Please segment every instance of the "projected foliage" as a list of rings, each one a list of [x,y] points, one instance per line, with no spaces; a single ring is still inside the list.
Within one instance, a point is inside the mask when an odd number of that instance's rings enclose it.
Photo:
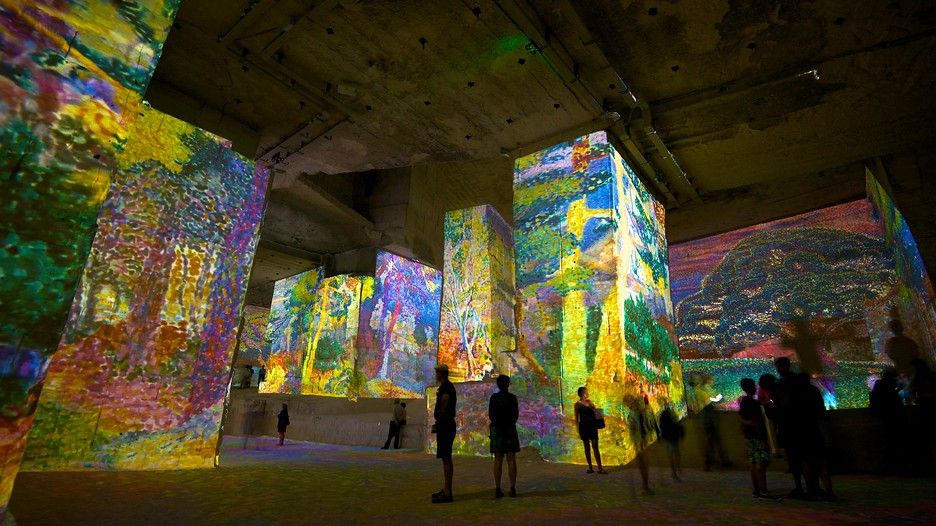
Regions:
[[[931,365],[936,361],[936,293],[923,261],[915,240],[905,219],[887,193],[870,172],[866,173],[866,186],[869,198],[873,205],[876,216],[883,224],[887,243],[894,260],[898,281],[897,289],[893,290],[895,307],[890,314],[902,321],[907,335],[914,340],[925,353],[921,358],[928,359]]]
[[[4,414],[0,418],[0,515],[3,514],[20,461],[48,362],[57,345],[93,237],[98,210],[105,197],[115,165],[115,158],[127,136],[126,125],[135,115],[179,1],[173,0],[147,0],[124,6],[103,0],[32,0],[28,2],[0,1],[0,108],[0,171],[8,175],[0,187],[2,240],[5,248],[0,255],[0,304],[4,310],[0,320],[0,378]],[[117,64],[132,64],[133,82],[117,70]]]
[[[437,352],[442,281],[442,273],[430,267],[386,251],[378,251],[373,287],[364,287],[361,303],[361,317],[358,327],[358,366],[366,381],[361,395],[373,397],[423,397],[426,386],[432,384]]]
[[[244,309],[243,316],[244,321],[240,335],[239,345],[237,351],[237,360],[252,364],[259,364],[265,341],[267,327],[269,322],[270,314],[270,309],[247,304]]]
[[[874,314],[887,312],[892,302],[892,291],[897,284],[893,256],[885,240],[882,225],[873,216],[870,202],[861,200],[674,246],[672,264],[680,349],[686,371],[704,371],[715,376],[715,388],[731,401],[741,394],[737,384],[741,372],[753,377],[773,371],[772,358],[789,355],[800,359],[802,368],[820,377],[819,383],[830,407],[866,407],[868,379],[888,362],[870,335],[886,328],[887,317]]]
[[[356,343],[361,310],[361,298],[364,290],[373,288],[373,277],[340,275],[324,279],[319,286],[315,317],[309,329],[309,342],[302,363],[302,393],[355,398],[364,381],[356,369],[357,355]]]
[[[309,346],[309,330],[314,323],[317,312],[316,307],[320,305],[319,287],[323,278],[324,269],[316,268],[303,273],[278,280],[274,285],[274,291],[265,343],[261,357],[261,362],[267,371],[266,380],[259,387],[260,393],[300,394],[302,390],[303,359]]]
[[[577,387],[587,385],[595,402],[606,414],[606,454],[610,459],[628,461],[636,452],[625,421],[630,416],[624,400],[646,396],[656,412],[670,399],[680,404],[682,388],[669,293],[663,207],[649,194],[601,131],[540,151],[515,162],[514,201],[519,328],[517,353],[509,355],[515,390],[530,410],[521,417],[522,434],[548,459],[583,461],[572,413]]]
[[[477,207],[453,211],[446,213],[444,228],[445,255],[441,321],[440,326],[438,362],[449,365],[452,377],[461,380],[482,380],[496,375],[503,360],[498,353],[514,351],[513,305],[514,299],[514,279],[512,230],[490,204]]]
[[[103,469],[205,467],[213,465],[239,319],[263,209],[268,173],[233,151],[223,140],[154,110],[143,108],[127,129],[128,138],[117,158],[118,167],[98,219],[98,228],[59,349],[51,363],[26,454],[27,466],[38,469],[79,468]]]

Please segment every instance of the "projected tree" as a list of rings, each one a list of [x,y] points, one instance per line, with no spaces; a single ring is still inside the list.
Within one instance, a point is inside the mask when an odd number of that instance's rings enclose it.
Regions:
[[[706,278],[700,290],[679,305],[680,339],[696,353],[727,356],[763,340],[780,336],[784,325],[799,319],[817,320],[816,327],[824,332],[819,338],[829,336],[837,329],[834,321],[864,321],[866,302],[879,298],[888,291],[894,281],[893,262],[882,240],[868,236],[823,228],[799,228],[763,231],[741,241]]]

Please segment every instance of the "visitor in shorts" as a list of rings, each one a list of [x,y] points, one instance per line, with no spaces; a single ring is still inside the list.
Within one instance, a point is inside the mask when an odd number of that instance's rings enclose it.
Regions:
[[[757,387],[753,379],[744,377],[739,383],[745,394],[740,400],[739,413],[743,435],[745,440],[747,457],[751,465],[751,477],[754,497],[771,500],[778,499],[768,491],[766,481],[766,470],[771,458],[767,443],[767,432],[760,404],[755,398]]]
[[[436,435],[437,450],[436,457],[442,460],[444,481],[442,490],[432,495],[432,503],[445,503],[453,501],[452,485],[454,468],[452,458],[452,448],[456,433],[456,414],[457,394],[453,384],[448,380],[449,372],[447,365],[441,364],[435,368],[436,381],[439,385],[437,392],[437,398],[434,410],[434,416],[435,422],[431,429]]]
[[[520,451],[519,438],[516,425],[519,415],[519,406],[517,397],[508,391],[511,377],[504,375],[499,375],[496,381],[499,391],[491,396],[489,403],[490,437],[490,450],[494,457],[495,498],[500,498],[504,496],[501,487],[501,481],[503,462],[506,457],[510,482],[509,497],[517,497],[516,482],[517,476],[516,453]]]

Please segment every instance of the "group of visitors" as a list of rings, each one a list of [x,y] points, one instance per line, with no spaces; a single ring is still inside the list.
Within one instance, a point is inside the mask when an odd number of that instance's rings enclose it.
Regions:
[[[744,394],[739,400],[738,414],[755,499],[780,500],[767,486],[767,468],[774,457],[785,457],[795,487],[786,497],[810,500],[836,500],[828,467],[829,451],[825,402],[821,393],[807,373],[793,371],[790,357],[780,357],[773,361],[776,374],[762,374],[758,380],[741,378],[740,386]],[[630,442],[636,450],[635,464],[641,476],[644,493],[651,493],[646,450],[654,437],[658,437],[666,449],[674,481],[681,479],[681,457],[679,444],[686,433],[672,404],[666,404],[658,416],[651,411],[648,396],[628,396],[624,401]],[[496,380],[498,391],[491,396],[488,405],[490,452],[493,456],[494,498],[517,497],[517,471],[516,454],[521,450],[517,427],[519,404],[517,397],[509,392],[510,378],[501,374]],[[923,359],[889,354],[911,372],[903,387],[897,370],[885,371],[875,385],[870,396],[871,413],[886,422],[893,422],[904,404],[901,391],[915,403],[933,411],[936,404],[936,376]],[[445,364],[435,367],[437,390],[431,432],[436,435],[436,457],[443,462],[442,488],[432,495],[432,503],[448,503],[454,500],[452,488],[454,473],[452,457],[456,435],[457,393]],[[605,427],[603,412],[591,401],[587,387],[577,389],[578,400],[574,406],[574,419],[584,450],[588,474],[606,475],[599,447],[599,430]],[[721,400],[720,395],[698,403],[691,410],[699,414],[704,434],[705,470],[715,465],[731,466],[718,433],[715,404]],[[386,441],[381,449],[400,448],[402,431],[406,423],[406,404],[396,398]],[[281,446],[290,417],[284,403],[277,420]],[[506,459],[509,487],[506,495],[502,488],[503,467]],[[907,344],[899,342],[889,346],[890,351]],[[697,379],[689,379],[689,386],[695,390]],[[707,391],[703,379],[698,391]],[[894,329],[898,340],[900,327]]]
[[[493,474],[495,485],[495,499],[505,497],[502,487],[503,464],[506,459],[510,485],[508,493],[509,497],[516,497],[517,466],[515,454],[521,450],[516,424],[519,417],[519,405],[517,397],[509,392],[510,378],[504,374],[497,377],[498,392],[492,395],[489,401],[488,413],[490,424],[490,451],[494,458]],[[452,490],[454,471],[452,456],[456,431],[457,393],[454,386],[450,380],[448,367],[444,364],[439,364],[435,370],[436,380],[438,384],[437,395],[434,411],[434,423],[431,430],[436,436],[436,457],[442,460],[443,468],[443,488],[431,496],[432,503],[448,503],[454,500]]]
[[[494,458],[493,472],[495,487],[494,498],[502,498],[505,494],[502,489],[503,464],[506,459],[510,486],[507,495],[517,497],[516,483],[517,475],[516,453],[521,450],[516,424],[519,417],[519,403],[517,397],[509,392],[510,378],[501,374],[496,380],[498,391],[490,397],[488,412],[490,427],[490,451]],[[647,396],[639,396],[627,401],[630,418],[628,426],[637,455],[636,462],[641,475],[644,491],[650,494],[648,466],[645,451],[655,433],[667,444],[674,479],[679,480],[681,469],[678,443],[684,435],[683,428],[671,405],[666,406],[661,414],[661,426],[657,425],[649,407]],[[436,436],[436,456],[443,462],[443,488],[432,496],[432,503],[453,502],[452,486],[453,474],[452,452],[456,433],[457,392],[448,377],[449,371],[444,363],[436,368],[436,379],[439,384],[434,412],[435,423],[431,429]],[[589,398],[587,388],[583,386],[576,391],[579,399],[574,406],[574,417],[579,436],[583,443],[587,465],[586,474],[608,475],[602,464],[598,432],[605,427],[603,413]]]
[[[739,382],[744,393],[739,403],[739,417],[746,444],[747,457],[750,464],[754,497],[772,500],[780,498],[767,489],[766,470],[772,458],[782,447],[795,487],[788,497],[795,498],[835,500],[828,468],[827,441],[825,435],[825,406],[821,392],[811,382],[807,373],[793,373],[789,357],[779,357],[774,362],[777,375],[763,374],[757,383],[751,378],[744,378]]]

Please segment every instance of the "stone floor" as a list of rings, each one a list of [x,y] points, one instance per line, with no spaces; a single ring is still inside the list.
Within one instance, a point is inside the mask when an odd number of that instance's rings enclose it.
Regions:
[[[769,502],[752,500],[746,471],[686,472],[681,483],[670,481],[664,468],[652,468],[654,495],[642,495],[635,470],[628,468],[612,469],[610,476],[586,475],[581,467],[546,463],[520,455],[520,498],[495,501],[489,474],[490,461],[483,458],[456,458],[455,503],[431,505],[428,496],[440,487],[440,462],[417,451],[388,451],[298,443],[277,447],[272,439],[252,439],[244,450],[242,441],[228,438],[219,469],[148,472],[20,473],[10,507],[20,526],[45,525],[182,525],[427,524],[531,524],[889,524],[936,524],[936,479],[889,478],[865,476],[839,476],[835,482],[842,501],[834,503],[793,501]],[[788,476],[771,473],[770,485],[778,491],[789,490]]]

